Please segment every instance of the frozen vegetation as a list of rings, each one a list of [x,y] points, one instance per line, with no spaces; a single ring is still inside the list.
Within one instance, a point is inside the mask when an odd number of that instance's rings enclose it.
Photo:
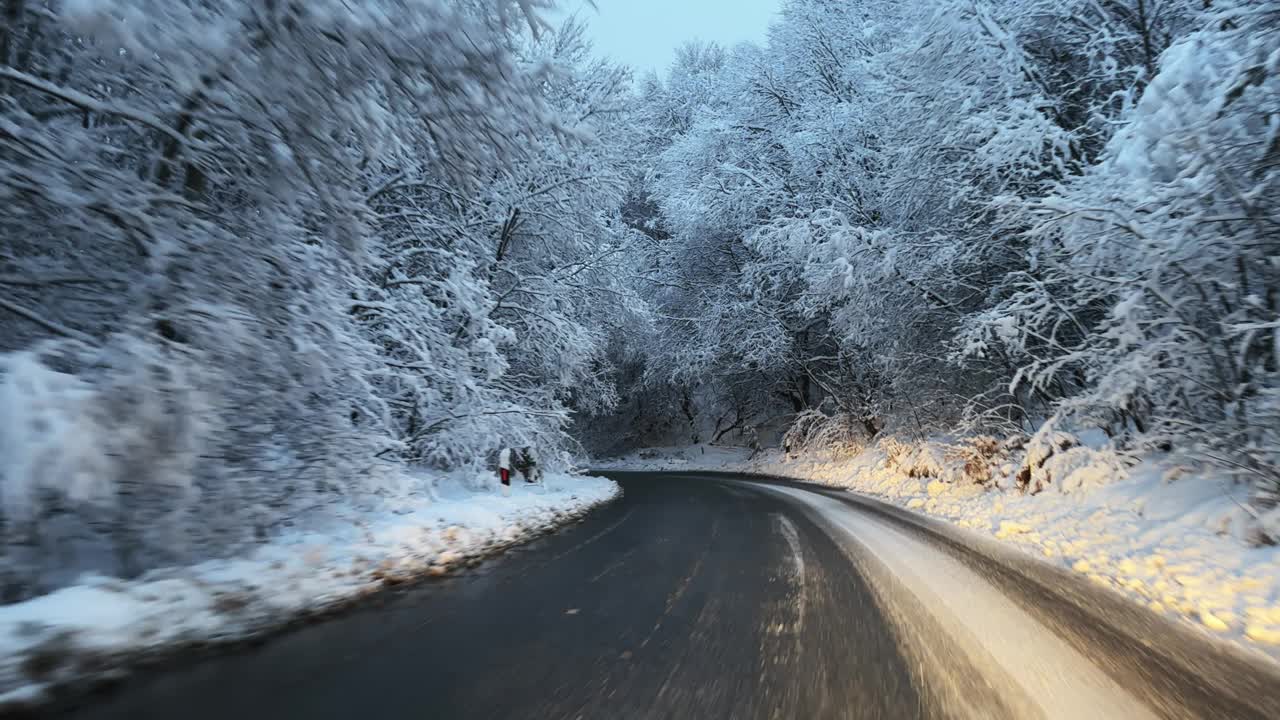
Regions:
[[[784,445],[799,453],[851,453],[885,443],[914,444],[935,436],[993,438],[1038,452],[1064,437],[1102,436],[1092,453],[1120,458],[1104,476],[1157,456],[1203,482],[1205,495],[1240,500],[1236,536],[1251,546],[1280,541],[1280,418],[1273,403],[1280,394],[1280,205],[1280,2],[1157,2],[909,0],[905,2],[788,0],[763,47],[687,45],[665,77],[650,75],[637,83],[635,110],[645,161],[623,215],[650,238],[636,291],[646,301],[650,322],[613,347],[620,399],[609,417],[581,424],[580,437],[601,457],[641,447],[709,443]],[[1042,469],[1036,460],[1017,488],[1029,494],[1076,482],[1086,473]]]
[[[275,2],[140,0],[7,3],[0,41],[0,495],[3,503],[0,590],[9,603],[58,588],[86,571],[132,579],[150,570],[247,552],[296,524],[404,494],[405,466],[469,473],[482,488],[500,446],[535,446],[552,470],[570,466],[565,425],[570,411],[607,407],[613,396],[603,359],[608,325],[634,313],[617,266],[634,234],[613,219],[624,189],[618,107],[626,103],[626,72],[589,56],[576,26],[552,31],[539,19],[545,2]]]
[[[445,552],[471,556],[570,516],[615,492],[607,481],[564,478],[574,446],[564,430],[571,411],[603,409],[614,399],[604,355],[610,326],[629,323],[641,305],[624,285],[626,249],[638,236],[616,219],[625,189],[627,72],[590,56],[577,26],[547,27],[545,0],[428,0],[265,2],[238,0],[18,0],[0,3],[0,603],[0,694],[103,668],[91,659],[253,631],[364,591],[382,575],[429,571]],[[536,446],[551,479],[546,493],[497,494],[492,463],[503,446]]]
[[[596,55],[576,18],[552,27],[553,0],[6,0],[0,4],[0,622],[13,648],[83,647],[106,653],[227,634],[363,592],[373,574],[429,570],[443,553],[489,547],[609,497],[610,483],[565,477],[577,457],[707,442],[786,447],[804,477],[825,477],[989,530],[1074,565],[1158,608],[1267,646],[1279,631],[1276,554],[1280,523],[1280,2],[1265,0],[785,0],[765,44],[684,46],[667,73],[638,75]],[[497,496],[492,469],[501,447],[535,447],[551,479],[545,492]],[[242,578],[266,566],[265,582],[292,586],[278,614]],[[193,608],[190,626],[161,620],[153,596]],[[66,609],[104,599],[101,624],[75,625]],[[42,666],[7,664],[1,692]]]
[[[744,467],[845,486],[997,536],[1112,586],[1155,610],[1183,616],[1208,630],[1275,654],[1280,637],[1280,422],[1273,404],[1280,391],[1280,224],[1280,2],[911,1],[901,2],[787,1],[765,47],[687,46],[667,75],[640,81],[638,110],[648,134],[648,169],[629,214],[651,238],[648,284],[637,289],[654,313],[650,332],[620,355],[620,399],[612,419],[583,430],[598,457],[626,455],[630,466],[742,468],[743,456],[704,444],[770,448]]]

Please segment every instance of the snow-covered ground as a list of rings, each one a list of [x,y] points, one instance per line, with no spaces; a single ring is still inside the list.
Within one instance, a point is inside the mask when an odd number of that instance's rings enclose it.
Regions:
[[[376,512],[339,511],[321,526],[278,536],[247,557],[204,562],[194,566],[157,571],[131,582],[107,577],[84,577],[78,584],[21,603],[0,607],[0,707],[42,700],[51,687],[120,672],[132,662],[185,645],[236,641],[276,629],[298,618],[343,606],[388,585],[436,573],[547,531],[616,496],[620,489],[612,481],[591,477],[548,475],[540,486],[515,481],[510,498],[490,491],[472,491],[458,478],[443,480],[427,495],[388,503]]]
[[[965,480],[961,460],[941,442],[928,442],[898,452],[882,443],[848,459],[807,456],[788,458],[777,451],[766,451],[749,460],[749,452],[740,448],[704,447],[651,449],[596,464],[598,468],[739,471],[802,479],[844,488],[952,522],[958,526],[1007,542],[1050,562],[1061,564],[1160,613],[1181,617],[1206,632],[1280,659],[1280,546],[1255,547],[1251,540],[1252,517],[1246,506],[1247,488],[1213,478],[1169,469],[1157,459],[1148,459],[1131,468],[1104,450],[1082,446],[1048,460],[1043,467],[1060,471],[1035,494],[1017,489],[1012,480],[1021,465],[1017,458],[993,472],[1007,480],[984,485]]]

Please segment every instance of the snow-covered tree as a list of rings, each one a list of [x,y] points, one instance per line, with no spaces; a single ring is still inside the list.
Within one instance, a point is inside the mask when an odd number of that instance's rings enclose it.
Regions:
[[[541,18],[544,0],[381,0],[366,3],[217,0],[10,2],[0,37],[0,411],[0,515],[8,594],[25,594],[83,567],[131,575],[162,562],[226,552],[339,497],[383,491],[377,465],[399,459],[446,467],[480,463],[500,445],[534,442],[560,448],[568,407],[602,408],[613,399],[603,363],[604,321],[635,307],[611,271],[632,236],[618,218],[624,136],[614,114],[627,77],[622,70],[589,59],[578,28],[550,28]]]
[[[677,384],[709,427],[737,395],[777,397],[780,407],[756,407],[753,422],[790,411],[815,428],[813,410],[869,438],[884,430],[954,429],[961,420],[1030,433],[1046,418],[1067,418],[1163,446],[1199,432],[1202,451],[1257,470],[1263,451],[1227,452],[1224,448],[1264,446],[1265,363],[1246,359],[1268,346],[1266,243],[1251,241],[1257,260],[1237,247],[1244,218],[1264,218],[1268,175],[1269,96],[1245,105],[1246,90],[1266,87],[1271,3],[978,1],[848,3],[789,0],[764,47],[684,51],[666,80],[646,79],[637,96],[648,133],[647,226],[654,229],[641,291],[655,307],[656,335],[644,357],[650,382]],[[1176,402],[1198,410],[1174,413],[1147,395],[1172,379],[1143,369],[1154,362],[1193,383]],[[1194,326],[1206,351],[1162,359],[1185,339],[1173,331],[1178,323]],[[1166,309],[1146,308],[1153,298],[1130,290],[1157,284]],[[1247,234],[1266,236],[1266,220],[1256,219]],[[1213,195],[1235,191],[1237,206]],[[1170,292],[1178,276],[1186,290]],[[1216,403],[1201,401],[1211,387]]]
[[[1277,484],[1275,392],[1277,379],[1275,242],[1277,238],[1276,137],[1280,121],[1280,90],[1274,61],[1280,49],[1280,5],[1273,3],[1227,3],[1205,17],[1201,28],[1165,50],[1141,98],[1122,116],[1123,126],[1110,138],[1097,163],[1042,198],[1027,199],[1009,210],[1030,227],[1025,234],[1034,266],[1008,280],[1015,293],[976,318],[969,336],[971,353],[998,347],[1020,361],[1019,384],[1043,388],[1057,382],[1074,390],[1057,408],[1055,420],[1092,423],[1154,445],[1178,449],[1247,474],[1270,493]]]

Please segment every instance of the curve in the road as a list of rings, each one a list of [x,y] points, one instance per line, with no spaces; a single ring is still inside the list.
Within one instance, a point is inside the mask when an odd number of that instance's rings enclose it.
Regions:
[[[1078,580],[1030,568],[960,544],[940,531],[831,492],[795,483],[761,483],[705,475],[608,473],[623,483],[624,497],[572,528],[531,544],[464,576],[403,591],[379,605],[277,639],[255,650],[208,659],[141,677],[113,695],[84,699],[57,712],[75,718],[574,718],[1275,718],[1279,688],[1274,672],[1174,631],[1167,649],[1159,636],[1169,624],[1141,625],[1145,638],[1135,642],[1133,628],[1150,621],[1116,611],[1114,621],[1098,621],[1098,608],[1113,607]],[[1216,667],[1197,674],[1190,656],[1200,650]]]

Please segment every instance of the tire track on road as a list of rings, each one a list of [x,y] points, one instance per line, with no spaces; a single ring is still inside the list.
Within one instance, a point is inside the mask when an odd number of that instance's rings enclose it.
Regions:
[[[926,543],[826,496],[794,488],[756,484],[758,488],[790,498],[817,514],[822,523],[845,541],[856,543],[851,554],[873,569],[884,605],[899,616],[899,632],[919,646],[937,639],[923,640],[922,627],[930,627],[930,633],[940,629],[990,688],[995,688],[1014,716],[1064,720],[1094,716],[1153,720],[1158,716],[1096,666],[977,573]],[[971,717],[990,717],[994,708],[969,708]],[[934,667],[925,677],[945,677],[945,667]],[[932,665],[947,662],[932,656]],[[920,617],[920,608],[933,618]],[[951,693],[953,703],[961,698]]]

